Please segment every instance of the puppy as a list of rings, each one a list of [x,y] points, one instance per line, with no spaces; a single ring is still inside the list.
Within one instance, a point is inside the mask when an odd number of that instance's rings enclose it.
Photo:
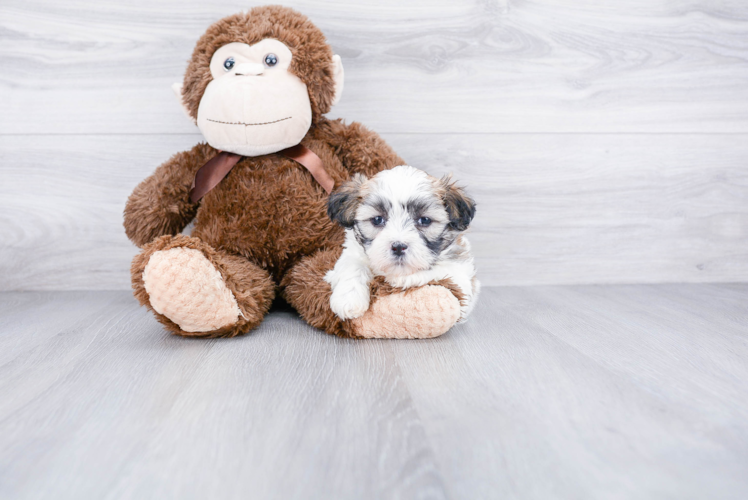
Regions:
[[[411,166],[400,166],[381,172],[369,179],[359,173],[331,194],[328,204],[328,216],[347,230],[343,253],[332,270],[324,278],[332,287],[331,310],[342,319],[358,318],[365,313],[370,304],[370,283],[374,276],[382,276],[392,286],[402,288],[415,287],[446,278],[450,279],[462,292],[460,323],[464,321],[473,308],[480,289],[468,240],[462,233],[467,229],[475,214],[476,203],[447,177],[437,179]]]

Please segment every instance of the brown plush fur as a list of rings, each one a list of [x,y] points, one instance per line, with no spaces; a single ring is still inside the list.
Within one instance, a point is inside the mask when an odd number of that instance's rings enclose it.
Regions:
[[[199,144],[189,151],[178,153],[162,165],[149,177],[138,185],[128,199],[124,212],[124,225],[127,237],[140,248],[160,236],[179,233],[197,213],[198,205],[191,202],[189,198],[190,189],[198,169],[216,154],[216,150],[205,144]]]
[[[282,280],[292,268],[321,248],[340,249],[344,238],[343,230],[326,216],[327,194],[306,169],[295,162],[276,154],[243,158],[224,179],[197,204],[189,202],[189,192],[196,170],[218,151],[205,144],[199,144],[190,151],[176,155],[160,167],[134,190],[127,203],[124,223],[128,237],[140,247],[158,236],[178,234],[196,214],[196,223],[190,241],[199,241],[202,246],[192,247],[182,238],[159,240],[146,247],[132,264],[132,280],[136,295],[142,304],[147,304],[147,295],[142,283],[142,272],[153,251],[168,249],[163,242],[201,249],[212,262],[211,252],[241,258],[245,264],[266,270],[275,282],[293,286],[293,280]],[[321,118],[311,129],[302,143],[318,155],[337,185],[348,179],[352,172],[360,171],[368,175],[405,163],[377,135],[356,123],[349,125]],[[265,310],[254,320],[241,324],[225,332],[211,332],[205,336],[231,336],[246,332],[263,318]],[[156,313],[158,319],[174,332],[187,335],[166,318]],[[328,331],[342,335],[351,335],[339,329],[333,320]],[[298,309],[304,308],[289,297],[290,303]],[[231,274],[219,268],[225,278]],[[335,266],[332,260],[325,272]],[[325,281],[317,285],[330,287]],[[243,302],[236,296],[241,308]],[[329,312],[329,299],[325,306]]]
[[[326,212],[328,195],[305,168],[295,162],[277,154],[242,158],[228,175],[198,203],[189,202],[189,193],[196,171],[218,152],[207,144],[198,144],[189,151],[177,154],[162,165],[132,192],[124,212],[124,224],[128,237],[144,251],[133,260],[131,271],[134,294],[142,304],[151,308],[141,275],[153,252],[181,246],[200,250],[219,271],[246,318],[229,327],[197,336],[232,336],[246,332],[260,323],[272,301],[277,283],[282,294],[310,324],[337,335],[356,336],[349,323],[339,320],[329,308],[330,285],[322,279],[340,254],[344,230],[329,219]],[[313,109],[313,124],[301,143],[320,157],[337,186],[358,172],[371,176],[382,170],[406,163],[378,136],[356,122],[346,126],[341,120],[332,121],[320,116],[329,110],[334,93],[331,65],[332,53],[321,32],[304,16],[284,7],[259,7],[221,20],[212,26],[198,42],[185,76],[183,98],[194,118],[203,93],[210,80],[209,62],[214,51],[229,42],[255,43],[264,38],[275,38],[286,44],[294,54],[290,70],[306,83]],[[169,330],[182,335],[195,335],[183,331],[173,322],[154,311],[157,317]],[[196,225],[191,237],[177,235],[194,216]],[[382,286],[374,287],[375,295],[395,292]]]
[[[283,296],[300,314],[305,321],[314,327],[322,329],[329,333],[344,337],[356,336],[351,330],[349,321],[343,321],[334,314],[330,308],[330,297],[332,292],[330,284],[323,280],[325,274],[333,268],[342,251],[342,246],[327,250],[322,250],[305,259],[297,265],[286,275],[281,283],[283,290]]]

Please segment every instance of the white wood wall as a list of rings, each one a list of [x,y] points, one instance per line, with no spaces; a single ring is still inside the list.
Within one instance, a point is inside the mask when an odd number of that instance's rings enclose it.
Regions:
[[[409,163],[437,174],[450,171],[473,193],[480,207],[471,235],[484,284],[745,281],[748,277],[748,2],[737,0],[400,1],[396,0],[289,2],[318,24],[343,59],[347,77],[343,100],[329,115],[359,121],[381,133]],[[196,40],[212,21],[256,4],[251,1],[156,0],[116,1],[3,0],[0,4],[0,290],[83,289],[128,289],[129,263],[136,250],[126,238],[120,222],[125,200],[135,185],[172,154],[201,140],[198,130],[185,119],[169,87],[180,80]]]

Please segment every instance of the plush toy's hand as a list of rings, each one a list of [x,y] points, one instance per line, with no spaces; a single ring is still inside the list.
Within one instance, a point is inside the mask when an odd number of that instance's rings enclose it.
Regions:
[[[215,150],[204,144],[199,144],[188,151],[177,154],[156,169],[154,173],[139,184],[128,199],[124,212],[124,225],[128,238],[137,245],[142,247],[160,236],[179,234],[196,214],[199,205],[190,201],[189,194],[196,171],[215,154]]]
[[[330,300],[330,306],[333,312],[340,318],[344,320],[356,318],[360,317],[368,310],[370,302],[370,297],[369,286],[353,281],[341,281],[333,290]]]

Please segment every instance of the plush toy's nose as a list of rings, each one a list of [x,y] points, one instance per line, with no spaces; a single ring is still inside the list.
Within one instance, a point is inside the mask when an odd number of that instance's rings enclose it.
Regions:
[[[261,75],[264,71],[265,68],[263,64],[255,63],[243,63],[237,65],[235,69],[235,74],[238,75],[255,75],[253,76]]]

